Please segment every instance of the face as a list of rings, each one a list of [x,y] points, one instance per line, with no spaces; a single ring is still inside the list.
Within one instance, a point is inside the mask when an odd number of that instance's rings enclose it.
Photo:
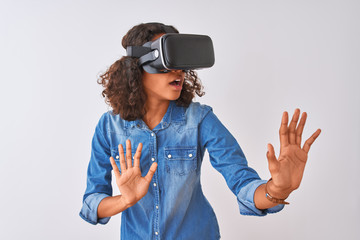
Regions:
[[[182,88],[184,81],[185,73],[181,70],[175,70],[167,73],[151,74],[144,71],[143,72],[142,80],[144,88],[148,98],[152,98],[161,101],[175,100],[179,98],[181,93]],[[152,41],[153,41],[165,34],[159,34],[154,37]]]
[[[175,100],[179,98],[181,93],[185,73],[181,70],[176,70],[178,71],[173,71],[168,73],[154,74],[150,74],[144,71],[143,76],[143,85],[148,98],[155,98],[161,101],[164,100]]]

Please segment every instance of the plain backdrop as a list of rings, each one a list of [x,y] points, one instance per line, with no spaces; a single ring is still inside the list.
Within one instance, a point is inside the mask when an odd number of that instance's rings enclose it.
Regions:
[[[360,108],[360,44],[360,2],[347,0],[307,1],[214,1],[208,0],[156,1],[75,1],[9,1],[0,0],[0,66],[1,70],[0,101],[1,106],[0,131],[0,239],[120,239],[120,215],[114,216],[107,225],[91,225],[78,217],[86,184],[86,172],[91,150],[91,139],[100,116],[109,109],[101,95],[102,87],[96,83],[97,77],[126,52],[121,45],[121,39],[131,27],[140,23],[157,21],[176,26],[182,33],[207,34],[213,39],[216,61],[213,68],[197,71],[205,87],[206,96],[194,100],[213,107],[215,113],[238,141],[246,156],[250,166],[256,170],[262,179],[270,178],[266,156],[266,144],[271,142],[279,154],[278,131],[283,110],[292,113],[297,107],[309,114],[302,139],[308,138],[319,127],[323,131],[311,149],[301,186],[288,197],[289,203],[281,212],[264,217],[244,216],[240,215],[235,197],[228,188],[222,176],[210,165],[207,152],[204,159],[201,178],[203,189],[218,218],[222,239],[360,239],[360,190],[359,186]]]

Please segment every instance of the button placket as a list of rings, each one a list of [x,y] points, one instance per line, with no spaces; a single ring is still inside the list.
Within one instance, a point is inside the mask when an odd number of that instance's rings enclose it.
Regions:
[[[154,223],[153,230],[155,235],[154,236],[155,239],[159,239],[160,235],[159,237],[159,210],[158,212],[159,206],[159,194],[158,179],[158,175],[157,171],[156,171],[153,177],[153,184],[155,196],[155,206]],[[156,134],[153,132],[150,133],[151,139],[151,143],[152,141],[151,147],[153,148],[152,151],[154,155],[151,157],[151,161],[154,162],[156,161],[157,151],[156,152],[157,147],[157,143]]]

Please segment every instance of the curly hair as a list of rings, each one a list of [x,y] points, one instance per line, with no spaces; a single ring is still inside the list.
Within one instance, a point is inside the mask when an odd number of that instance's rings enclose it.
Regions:
[[[105,102],[112,107],[114,114],[120,114],[121,118],[128,121],[132,121],[138,119],[142,119],[146,113],[145,104],[147,97],[143,87],[142,78],[143,71],[142,67],[138,66],[138,58],[126,56],[123,56],[109,67],[107,71],[101,75],[97,81],[97,83],[102,85],[104,88],[101,95],[105,98]],[[166,28],[172,28],[173,31],[179,33],[177,29],[172,26],[167,26],[161,23],[142,23],[129,30],[122,40],[122,45],[125,49],[129,46],[141,46],[145,43],[152,40],[156,34],[166,33]],[[175,101],[178,106],[183,106],[188,107],[195,95],[195,92],[200,98],[205,94],[202,84],[195,71],[191,70],[185,73],[185,78],[181,92],[180,97]]]

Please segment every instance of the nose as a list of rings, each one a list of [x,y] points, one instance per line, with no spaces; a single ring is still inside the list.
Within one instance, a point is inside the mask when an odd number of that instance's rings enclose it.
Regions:
[[[171,72],[177,74],[178,75],[182,75],[186,73],[188,71],[184,70],[171,70]]]

